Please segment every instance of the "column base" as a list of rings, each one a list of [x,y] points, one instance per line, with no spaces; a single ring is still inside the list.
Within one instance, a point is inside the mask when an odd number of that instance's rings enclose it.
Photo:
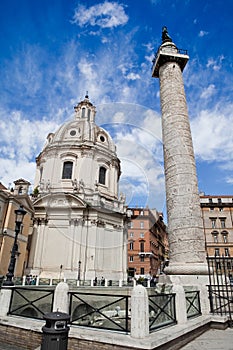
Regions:
[[[168,275],[208,275],[208,267],[207,263],[185,263],[180,264],[176,263],[170,263],[164,270],[165,274]]]

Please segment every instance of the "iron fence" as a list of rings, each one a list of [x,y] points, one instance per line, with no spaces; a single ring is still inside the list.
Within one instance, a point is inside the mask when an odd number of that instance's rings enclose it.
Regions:
[[[171,293],[173,294],[158,294],[149,296],[149,331],[152,332],[161,328],[171,325],[176,324],[175,299],[175,294]]]
[[[129,333],[130,329],[129,310],[129,303],[130,297],[127,295],[116,295],[102,294],[90,293],[70,292],[70,308],[69,313],[71,316],[71,324],[74,325],[89,327],[103,329],[118,331],[122,332]]]
[[[51,312],[52,310],[54,295],[54,290],[44,290],[34,288],[24,287],[13,287],[12,292],[9,310],[8,315],[15,315],[23,317],[39,319],[43,319],[43,316],[47,313]]]
[[[213,314],[227,315],[229,318],[229,324],[232,328],[233,324],[232,316],[233,314],[233,258],[228,256],[216,256],[207,256],[207,259],[209,271],[209,283],[208,287],[210,304],[210,309]]]
[[[185,292],[186,304],[187,319],[195,317],[200,316],[202,315],[201,311],[200,298],[200,292],[198,291],[187,291]]]

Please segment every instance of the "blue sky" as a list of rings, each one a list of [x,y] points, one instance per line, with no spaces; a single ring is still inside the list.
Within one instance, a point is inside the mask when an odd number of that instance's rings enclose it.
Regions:
[[[124,0],[120,1],[28,0],[2,0],[0,4],[1,49],[0,62],[0,112],[1,116],[0,133],[0,181],[7,186],[17,179],[23,177],[33,184],[35,171],[35,158],[41,150],[48,133],[56,131],[59,125],[73,116],[73,106],[82,100],[87,90],[90,98],[97,108],[96,123],[106,128],[115,140],[119,157],[122,164],[120,191],[126,193],[128,205],[151,206],[163,211],[165,204],[159,92],[159,80],[151,78],[151,67],[154,54],[161,43],[161,28],[166,24],[170,35],[178,48],[187,49],[190,57],[183,74],[192,132],[197,166],[199,189],[207,194],[233,194],[233,139],[232,135],[233,113],[233,101],[232,97],[233,83],[233,1],[201,0]]]

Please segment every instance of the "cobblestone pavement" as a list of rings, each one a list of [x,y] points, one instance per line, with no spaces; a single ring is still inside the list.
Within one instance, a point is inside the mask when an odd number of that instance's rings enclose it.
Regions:
[[[226,330],[222,330],[212,329],[207,331],[200,336],[195,339],[188,344],[181,348],[181,350],[233,350],[233,328],[227,328]]]

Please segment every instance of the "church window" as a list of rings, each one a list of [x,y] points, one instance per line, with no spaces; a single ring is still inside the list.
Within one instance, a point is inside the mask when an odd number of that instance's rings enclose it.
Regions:
[[[23,190],[23,187],[21,185],[18,190],[18,193],[19,195],[22,194]]]
[[[40,170],[40,180],[41,182],[43,171],[43,167],[41,167]]]
[[[105,142],[105,138],[102,134],[100,137],[101,142]]]
[[[82,118],[85,118],[85,108],[82,108]]]
[[[90,121],[91,110],[89,108],[88,111],[88,121]]]
[[[100,167],[99,172],[99,183],[105,185],[106,179],[106,168],[104,167]]]
[[[62,179],[71,179],[72,177],[72,173],[73,163],[69,161],[65,162],[64,163],[63,168]]]
[[[75,136],[76,135],[76,131],[75,130],[71,130],[70,133],[71,136]]]

